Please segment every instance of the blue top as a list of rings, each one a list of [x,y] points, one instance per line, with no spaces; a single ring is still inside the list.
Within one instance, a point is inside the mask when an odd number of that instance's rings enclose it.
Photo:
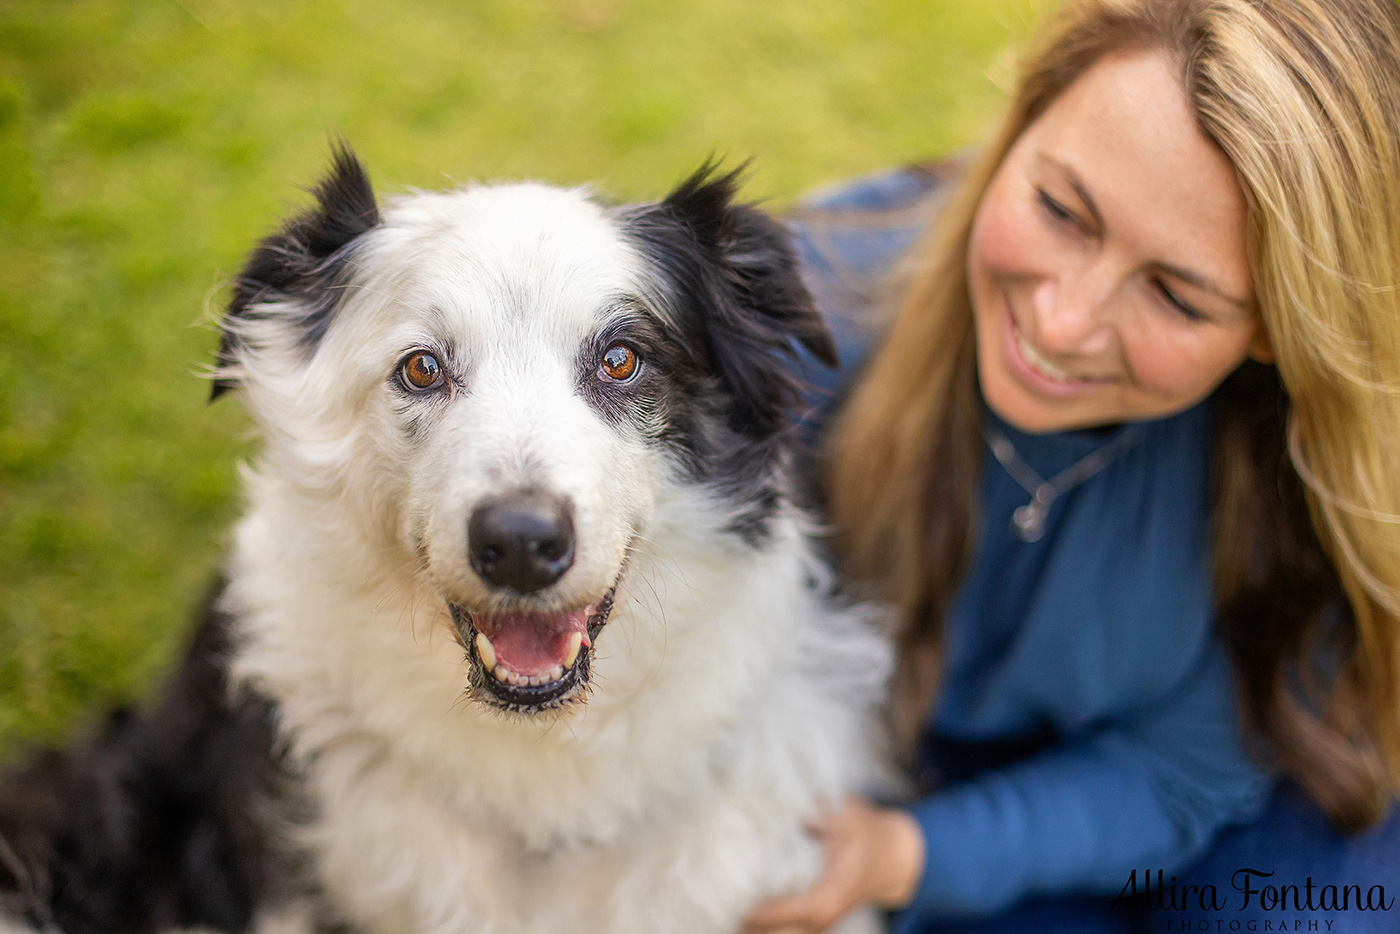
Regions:
[[[916,931],[927,918],[988,914],[1031,894],[1118,893],[1133,869],[1176,870],[1203,852],[1222,827],[1255,819],[1267,802],[1272,779],[1245,754],[1227,654],[1214,626],[1208,526],[1211,415],[1208,401],[1180,414],[1134,427],[1140,439],[1096,474],[1054,500],[1040,541],[1025,543],[1012,531],[1012,512],[1032,498],[990,453],[985,459],[980,493],[979,536],[974,560],[945,620],[944,676],[928,729],[948,741],[984,743],[1049,733],[1058,738],[1047,750],[936,791],[909,808],[925,832],[927,863],[914,903],[896,919],[895,932]],[[804,203],[791,219],[812,291],[836,330],[846,379],[866,356],[879,315],[879,284],[935,213],[946,186],[937,174],[907,169],[862,180]],[[1011,440],[1019,457],[1044,479],[1077,462],[1128,428],[1033,435],[1019,431],[987,412],[989,423]],[[820,408],[838,391],[833,380],[815,395]]]

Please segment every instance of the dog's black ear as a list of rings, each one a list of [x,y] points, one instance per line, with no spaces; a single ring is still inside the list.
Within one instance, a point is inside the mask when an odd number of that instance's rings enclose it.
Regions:
[[[751,205],[734,202],[744,166],[723,174],[709,161],[676,188],[658,207],[681,223],[713,265],[716,275],[706,276],[710,302],[701,312],[714,368],[734,396],[733,427],[747,434],[766,434],[781,428],[801,390],[795,341],[805,347],[817,360],[835,368],[838,355],[830,334],[800,276],[789,234],[780,222]]]
[[[380,215],[370,181],[361,163],[345,142],[333,143],[331,170],[313,190],[315,206],[286,222],[279,231],[263,239],[250,255],[234,284],[233,295],[225,316],[217,364],[221,368],[234,364],[239,340],[238,322],[261,316],[260,308],[267,303],[284,302],[295,309],[294,331],[302,348],[313,350],[328,327],[339,304],[351,243],[380,223]],[[219,375],[213,382],[211,401],[236,386],[233,379]]]

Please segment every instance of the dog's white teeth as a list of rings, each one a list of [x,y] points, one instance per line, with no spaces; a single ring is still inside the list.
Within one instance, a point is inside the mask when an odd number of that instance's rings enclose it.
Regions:
[[[475,639],[475,645],[482,664],[488,673],[497,668],[497,660],[494,647],[487,636],[481,632],[477,632]]]
[[[567,658],[563,665],[556,665],[546,672],[535,675],[527,675],[512,670],[503,664],[499,664],[493,645],[483,633],[477,632],[475,639],[476,649],[486,671],[494,676],[500,682],[515,686],[524,686],[533,687],[549,684],[560,680],[575,662],[582,646],[582,635],[576,632],[571,636]]]

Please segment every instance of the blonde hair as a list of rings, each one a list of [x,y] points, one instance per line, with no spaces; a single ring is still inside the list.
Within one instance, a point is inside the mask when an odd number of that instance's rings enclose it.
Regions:
[[[971,557],[981,447],[974,347],[965,265],[969,234],[981,196],[1013,143],[1065,88],[1106,53],[1135,48],[1163,50],[1175,62],[1200,128],[1231,159],[1249,206],[1247,250],[1258,303],[1278,366],[1245,365],[1216,390],[1212,513],[1214,572],[1219,625],[1233,656],[1247,728],[1270,744],[1272,756],[1344,827],[1361,827],[1379,818],[1400,778],[1400,71],[1400,6],[1393,0],[1073,0],[1061,11],[1043,46],[1027,58],[1001,130],[978,158],[916,256],[925,260],[905,290],[891,330],[836,424],[829,440],[829,494],[847,571],[899,606],[902,622],[893,708],[897,733],[909,744],[925,716],[937,682],[939,621]]]

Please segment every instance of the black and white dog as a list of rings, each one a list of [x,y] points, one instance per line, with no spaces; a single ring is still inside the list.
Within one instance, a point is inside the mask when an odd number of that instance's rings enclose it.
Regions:
[[[833,601],[807,541],[807,517],[792,503],[789,429],[794,341],[830,363],[835,355],[778,223],[734,199],[735,177],[703,169],[659,203],[608,208],[581,191],[518,183],[403,196],[381,209],[356,158],[340,150],[311,210],[262,242],[247,262],[226,315],[214,394],[239,389],[263,436],[227,573],[186,662],[150,712],[115,717],[90,744],[44,757],[0,785],[0,930],[58,929],[73,934],[185,929],[530,934],[731,934],[760,899],[804,887],[821,868],[821,852],[804,825],[875,776],[871,712],[889,665],[872,609]]]

